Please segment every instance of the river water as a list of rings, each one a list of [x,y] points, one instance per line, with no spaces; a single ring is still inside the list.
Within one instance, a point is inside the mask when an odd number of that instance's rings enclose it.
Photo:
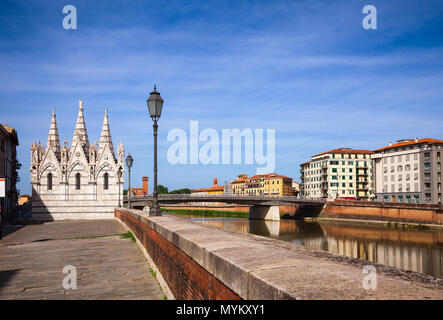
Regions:
[[[329,252],[369,261],[402,269],[414,271],[443,278],[443,232],[431,231],[417,231],[397,229],[390,229],[383,227],[348,225],[324,222],[314,222],[299,220],[288,220],[274,221],[252,220],[241,218],[210,218],[188,215],[176,215],[200,223],[240,232],[244,232],[286,241]]]

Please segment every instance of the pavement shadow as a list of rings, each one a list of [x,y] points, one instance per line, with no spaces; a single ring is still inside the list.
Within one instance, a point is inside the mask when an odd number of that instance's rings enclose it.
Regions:
[[[15,225],[3,224],[5,225],[0,225],[0,240],[4,237],[21,229],[25,226],[23,225]]]
[[[9,270],[6,270],[0,271],[0,289],[6,285],[21,269],[13,269]]]

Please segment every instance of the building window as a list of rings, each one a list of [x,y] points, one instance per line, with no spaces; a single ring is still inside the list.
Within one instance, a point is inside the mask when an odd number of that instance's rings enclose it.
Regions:
[[[52,185],[53,179],[52,181],[53,176],[50,172],[47,176],[47,190],[52,190]]]
[[[104,190],[108,190],[109,184],[109,177],[108,173],[105,173],[104,176]]]
[[[424,168],[425,170],[429,170],[430,168],[430,164],[431,163],[428,162],[424,163]]]
[[[414,195],[415,203],[419,203],[419,195],[415,194],[417,195]]]
[[[81,183],[80,174],[81,173],[77,173],[75,177],[75,186],[76,190],[80,190]]]

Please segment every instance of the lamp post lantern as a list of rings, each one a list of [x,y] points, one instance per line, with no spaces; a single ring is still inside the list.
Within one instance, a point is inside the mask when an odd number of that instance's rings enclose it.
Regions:
[[[149,215],[156,216],[162,216],[158,201],[157,178],[157,135],[158,127],[157,122],[160,118],[164,101],[160,95],[160,93],[156,91],[156,87],[154,84],[154,90],[150,94],[149,98],[147,100],[147,105],[149,112],[150,116],[154,122],[153,126],[154,136],[154,185],[153,202],[151,210]]]
[[[128,186],[128,193],[127,191],[128,199],[128,207],[130,210],[131,206],[131,194],[130,190],[131,184],[130,185],[131,179],[130,181],[131,175],[131,168],[133,163],[133,159],[129,153],[126,159],[126,164],[128,168],[128,179],[129,177]]]
[[[119,202],[118,206],[121,207],[120,195],[121,193],[121,183],[122,173],[121,168],[119,168],[117,173],[118,177],[119,193]]]

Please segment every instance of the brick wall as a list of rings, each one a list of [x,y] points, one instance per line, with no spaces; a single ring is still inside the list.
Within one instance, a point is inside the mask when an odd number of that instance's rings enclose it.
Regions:
[[[223,300],[227,299],[232,300],[240,300],[241,298],[189,256],[169,242],[169,241],[142,221],[133,216],[127,212],[115,209],[115,217],[124,222],[133,233],[140,241],[147,251],[153,261],[165,280],[176,299],[191,300],[206,300],[214,299]]]
[[[378,202],[345,201],[340,200],[332,202],[328,202],[321,214],[327,217],[348,218],[372,220],[394,221],[403,222],[424,223],[443,224],[443,209],[437,205],[403,204],[398,204]]]

